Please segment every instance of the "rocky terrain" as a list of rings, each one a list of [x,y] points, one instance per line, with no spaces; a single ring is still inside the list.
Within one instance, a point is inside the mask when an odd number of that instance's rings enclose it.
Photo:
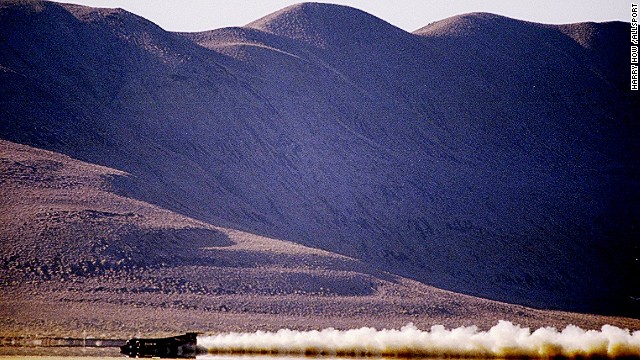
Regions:
[[[0,254],[2,330],[8,334],[47,332],[51,334],[119,334],[258,329],[375,326],[478,324],[487,328],[502,318],[530,326],[575,324],[593,328],[605,323],[638,328],[639,219],[638,122],[626,69],[628,23],[541,25],[488,14],[467,14],[436,22],[410,34],[361,11],[343,6],[309,3],[295,5],[241,27],[197,33],[170,33],[139,17],[118,9],[97,9],[38,1],[10,1],[0,3]]]

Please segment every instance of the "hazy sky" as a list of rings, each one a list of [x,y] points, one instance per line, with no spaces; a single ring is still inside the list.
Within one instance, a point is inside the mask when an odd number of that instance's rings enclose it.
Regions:
[[[481,11],[494,13],[520,19],[545,23],[568,23],[588,21],[604,21],[615,20],[630,21],[630,0],[462,0],[328,0],[323,2],[341,4],[358,8],[372,14],[408,31],[413,31],[431,22],[462,13]],[[73,3],[97,7],[119,7],[148,19],[169,31],[201,31],[230,26],[240,26],[292,4],[302,2],[298,0],[133,0],[68,0],[59,2]]]

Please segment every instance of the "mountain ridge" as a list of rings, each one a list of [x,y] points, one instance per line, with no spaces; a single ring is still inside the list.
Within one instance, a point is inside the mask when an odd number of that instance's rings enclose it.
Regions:
[[[633,99],[623,86],[628,80],[615,65],[627,54],[622,40],[584,47],[563,32],[581,31],[497,17],[507,28],[490,20],[470,34],[410,34],[359,11],[340,6],[312,4],[291,7],[243,27],[196,33],[170,33],[126,13],[70,7],[81,18],[65,16],[63,21],[37,22],[26,13],[17,18],[33,26],[9,22],[0,25],[0,66],[12,70],[0,73],[1,114],[0,131],[3,139],[54,151],[132,174],[115,182],[118,195],[155,205],[208,224],[290,241],[357,259],[398,275],[452,291],[535,307],[612,314],[635,315],[635,281],[626,269],[636,269],[634,239],[637,234],[637,145],[638,120],[629,110]],[[327,27],[337,15],[362,25],[360,33],[379,39],[372,43]],[[619,24],[593,24],[594,34],[623,33]],[[286,27],[288,20],[303,27],[300,34]]]

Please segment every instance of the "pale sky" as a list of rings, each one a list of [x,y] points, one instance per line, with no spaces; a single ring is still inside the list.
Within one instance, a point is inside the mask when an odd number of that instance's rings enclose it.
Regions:
[[[329,0],[321,2],[347,5],[363,10],[407,31],[413,31],[435,21],[455,15],[471,12],[488,12],[529,21],[557,24],[590,21],[598,22],[616,20],[630,22],[630,10],[632,1],[625,0],[458,0]],[[202,31],[231,26],[241,26],[289,5],[301,2],[300,0],[120,0],[67,0],[58,2],[72,3],[96,7],[122,8],[145,18],[170,31]]]

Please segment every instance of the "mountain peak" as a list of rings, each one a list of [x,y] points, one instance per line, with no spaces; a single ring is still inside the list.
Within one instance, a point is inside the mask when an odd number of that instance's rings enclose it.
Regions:
[[[571,38],[583,47],[588,48],[592,48],[596,46],[609,44],[615,33],[621,31],[629,26],[629,24],[619,21],[614,21],[612,22],[597,23],[593,22],[587,22],[559,25],[558,30]]]
[[[360,10],[346,6],[332,4],[307,2],[293,5],[280,10],[248,24],[246,26],[290,38],[303,41],[319,47],[326,47],[330,44],[336,44],[343,43],[354,37],[365,38],[381,32],[389,31],[405,33],[404,31],[372,15]]]
[[[522,21],[499,15],[491,13],[479,12],[474,12],[454,16],[429,24],[415,31],[413,34],[427,36],[463,36],[472,34],[485,27],[491,24],[499,25],[503,30],[505,26],[525,21]]]

